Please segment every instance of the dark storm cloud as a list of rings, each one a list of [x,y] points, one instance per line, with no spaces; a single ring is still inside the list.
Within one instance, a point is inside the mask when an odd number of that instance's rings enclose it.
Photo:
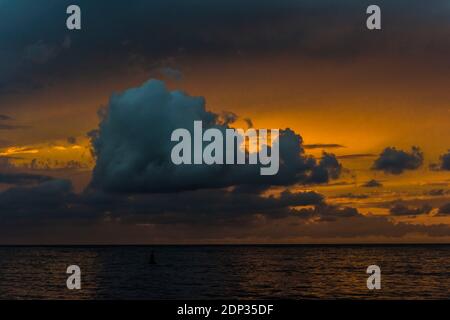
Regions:
[[[401,203],[399,203],[394,205],[394,206],[390,208],[390,214],[394,216],[415,216],[420,215],[427,214],[431,212],[432,208],[430,205],[426,204],[420,207],[409,207]]]
[[[55,230],[51,234],[52,243],[62,242],[75,243],[89,239],[94,242],[120,243],[130,238],[140,242],[161,231],[167,241],[172,243],[195,239],[258,237],[275,240],[297,237],[323,238],[376,236],[401,237],[412,233],[433,236],[450,236],[450,229],[448,225],[421,225],[406,223],[395,223],[386,217],[366,216],[359,213],[357,209],[326,204],[322,196],[314,192],[292,192],[287,190],[275,196],[264,196],[257,190],[250,190],[240,187],[229,190],[218,189],[187,191],[170,194],[114,195],[91,189],[79,194],[73,193],[70,181],[63,180],[51,180],[32,187],[18,187],[0,192],[0,239],[15,243],[25,238],[34,241],[48,237],[49,230]],[[126,233],[128,229],[140,225],[154,226],[149,230],[137,237]],[[61,227],[65,232],[56,237]],[[111,234],[108,230],[115,230]]]
[[[382,183],[374,179],[373,179],[371,180],[370,180],[363,184],[362,187],[370,187],[368,188],[375,187],[373,188],[377,187],[381,187],[383,186]]]
[[[241,186],[229,189],[206,189],[172,193],[141,194],[135,195],[123,194],[119,195],[106,193],[95,189],[87,189],[81,194],[73,193],[70,181],[54,180],[42,182],[36,186],[11,188],[0,193],[0,218],[3,222],[11,224],[20,223],[37,223],[43,219],[47,221],[52,220],[56,223],[69,219],[80,220],[87,219],[93,222],[107,219],[124,223],[133,223],[206,225],[240,224],[252,225],[257,217],[264,217],[268,219],[279,219],[291,217],[295,217],[302,221],[310,219],[328,221],[360,215],[356,209],[329,205],[325,204],[323,196],[315,192],[293,192],[285,190],[278,194],[268,196],[263,194],[264,188],[256,188],[252,186]],[[300,209],[308,206],[314,206],[314,209]]]
[[[423,161],[423,154],[421,150],[417,147],[412,147],[411,152],[407,152],[402,150],[399,150],[394,147],[387,147],[379,156],[374,162],[372,169],[374,170],[385,171],[383,172],[397,175],[402,173],[407,170],[413,170],[418,169],[422,165]]]
[[[96,163],[93,173],[92,187],[115,192],[168,192],[206,188],[218,188],[243,184],[281,185],[324,183],[339,177],[342,168],[333,154],[324,153],[320,161],[305,155],[302,146],[302,137],[289,129],[280,130],[279,144],[280,164],[278,174],[271,176],[260,176],[259,165],[174,165],[171,160],[171,150],[176,143],[171,141],[171,134],[177,128],[187,128],[192,134],[194,121],[201,120],[203,124],[203,129],[216,128],[224,132],[228,125],[236,120],[236,115],[228,113],[218,114],[207,111],[203,97],[192,97],[180,91],[168,91],[162,81],[150,80],[140,87],[129,89],[122,93],[112,96],[97,131],[91,133]]]
[[[251,224],[257,215],[269,219],[278,219],[290,216],[294,213],[292,207],[316,205],[323,202],[323,196],[314,192],[291,192],[286,190],[277,196],[265,196],[255,193],[244,193],[239,191],[209,190],[205,189],[172,194],[154,194],[137,196],[125,206],[129,216],[124,216],[120,211],[114,208],[112,216],[116,215],[125,221],[164,224],[172,223],[174,224],[185,223],[197,225],[214,225],[238,223]]]
[[[31,90],[64,77],[74,77],[83,73],[117,73],[137,63],[145,70],[173,67],[166,62],[181,56],[200,56],[245,54],[296,53],[300,58],[325,59],[332,61],[350,61],[360,57],[376,55],[389,59],[398,54],[407,54],[418,61],[439,61],[440,71],[450,51],[448,40],[449,12],[447,0],[435,0],[431,6],[422,1],[378,1],[377,5],[381,6],[383,24],[389,32],[369,32],[365,25],[367,3],[359,1],[340,1],[250,0],[246,1],[230,0],[205,1],[163,0],[150,1],[132,0],[127,2],[64,0],[59,1],[5,0],[2,4],[0,15],[0,92],[16,92],[20,90]],[[69,4],[78,4],[82,11],[82,30],[70,32],[65,28],[66,9]]]
[[[254,215],[260,215],[271,219],[285,217],[291,215],[293,207],[316,205],[320,204],[324,201],[323,196],[315,192],[291,192],[286,190],[277,195],[265,196],[256,191],[250,191],[242,192],[242,188],[236,188],[232,190],[211,189],[181,192],[172,194],[167,193],[140,195],[114,195],[91,189],[79,194],[73,193],[70,181],[53,179],[31,187],[15,187],[0,193],[0,218],[12,224],[23,220],[36,222],[43,218],[53,218],[56,222],[68,219],[85,219],[98,220],[102,218],[117,219],[123,222],[132,223],[150,223],[163,224],[172,223],[177,224],[181,223],[200,224],[208,225],[241,221],[249,221]]]

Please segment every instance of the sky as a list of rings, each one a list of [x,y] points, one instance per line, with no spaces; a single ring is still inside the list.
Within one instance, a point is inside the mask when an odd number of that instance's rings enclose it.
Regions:
[[[450,242],[450,92],[448,88],[450,80],[450,6],[448,1],[376,1],[381,10],[382,30],[367,30],[366,25],[368,1],[301,1],[279,0],[241,1],[169,0],[113,2],[103,1],[0,0],[0,244],[214,243],[335,243]],[[196,119],[216,128],[280,128],[280,173],[262,178],[252,166],[174,166],[170,161],[170,132],[175,128],[191,126]],[[81,30],[66,29],[66,7],[76,3],[81,9]]]

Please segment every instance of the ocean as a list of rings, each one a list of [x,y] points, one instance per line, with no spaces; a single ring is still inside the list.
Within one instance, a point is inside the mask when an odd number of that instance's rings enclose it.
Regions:
[[[211,246],[33,246],[0,246],[0,299],[450,299],[450,245],[225,245]],[[68,265],[78,265],[81,270],[81,290],[68,290],[66,286]],[[381,290],[368,290],[366,283],[368,276],[366,270],[369,265],[378,265],[381,269]],[[153,251],[156,264],[150,264],[150,256]]]

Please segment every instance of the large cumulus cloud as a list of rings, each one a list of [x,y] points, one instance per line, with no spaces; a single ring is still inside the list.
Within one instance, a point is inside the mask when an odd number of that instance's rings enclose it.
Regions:
[[[216,188],[243,184],[272,185],[289,185],[297,183],[324,183],[339,176],[342,167],[333,155],[325,153],[320,161],[305,155],[301,136],[289,129],[280,130],[279,140],[280,166],[278,174],[271,176],[260,176],[258,165],[174,165],[171,160],[171,149],[177,143],[171,142],[171,134],[177,128],[187,128],[192,134],[194,121],[201,120],[203,124],[203,129],[216,128],[223,132],[230,127],[230,121],[234,120],[206,110],[204,98],[200,97],[192,97],[181,91],[169,91],[161,81],[151,80],[140,86],[112,96],[97,131],[91,133],[93,149],[96,157],[96,166],[93,172],[92,187],[115,192],[167,192],[206,188]]]
[[[383,151],[379,156],[373,163],[373,169],[383,171],[386,173],[395,174],[400,174],[407,170],[413,170],[417,169],[422,165],[423,161],[423,154],[419,147],[412,147],[410,152],[399,150],[394,147],[386,147]]]

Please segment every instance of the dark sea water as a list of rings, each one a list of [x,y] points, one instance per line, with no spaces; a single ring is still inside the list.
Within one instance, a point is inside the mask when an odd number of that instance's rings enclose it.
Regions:
[[[295,299],[346,298],[369,299],[450,299],[450,245],[359,246],[124,246],[70,247],[0,247],[0,299],[229,299],[233,298],[252,299],[272,299],[284,298]],[[74,264],[80,266],[82,274],[82,289],[77,292],[66,289],[66,267]],[[366,267],[373,264],[380,266],[382,275],[382,289],[375,291],[368,290],[366,284]],[[149,257],[153,249],[157,264],[149,265]]]

